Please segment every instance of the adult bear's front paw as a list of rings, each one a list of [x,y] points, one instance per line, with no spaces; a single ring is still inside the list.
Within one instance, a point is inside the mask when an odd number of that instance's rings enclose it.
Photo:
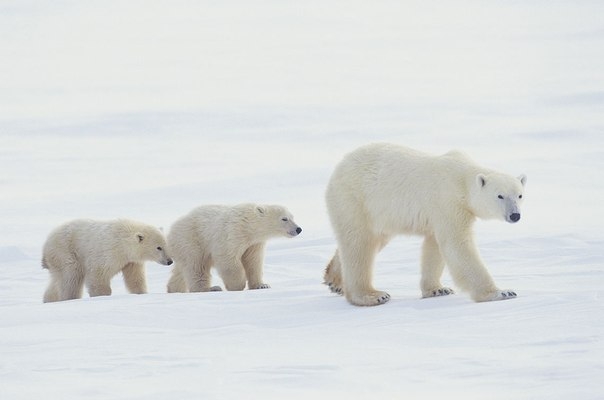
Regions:
[[[517,293],[512,290],[501,290],[499,289],[479,297],[475,297],[474,300],[478,302],[491,301],[505,300],[512,299],[517,297]]]
[[[493,300],[505,300],[517,297],[517,293],[511,290],[503,290],[501,291],[500,291],[496,298]]]

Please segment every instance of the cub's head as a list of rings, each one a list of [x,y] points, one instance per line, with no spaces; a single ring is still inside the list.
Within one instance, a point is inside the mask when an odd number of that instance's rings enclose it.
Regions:
[[[158,229],[150,227],[136,233],[136,241],[141,259],[152,261],[165,265],[170,265],[174,262],[169,256],[167,252],[167,247],[166,240],[162,232]]]
[[[284,207],[276,205],[264,205],[256,207],[256,212],[264,222],[263,225],[266,229],[266,233],[270,236],[277,236],[294,237],[302,232],[302,228],[296,224],[291,213]]]
[[[487,175],[483,174],[478,174],[475,178],[472,189],[470,192],[470,201],[472,210],[477,217],[484,219],[497,219],[504,220],[510,223],[515,223],[519,221],[521,217],[520,207],[523,200],[524,187],[527,179],[525,175],[521,175],[517,178],[507,175],[499,173],[492,173]]]

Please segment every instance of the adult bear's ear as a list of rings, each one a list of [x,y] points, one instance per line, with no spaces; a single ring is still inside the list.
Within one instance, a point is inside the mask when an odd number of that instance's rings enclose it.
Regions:
[[[523,187],[524,186],[525,186],[527,180],[527,176],[525,174],[521,174],[518,178],[520,181]]]
[[[137,235],[136,235],[138,239],[139,243],[143,241],[144,239],[144,235],[140,234],[142,233],[137,233]]]
[[[478,174],[476,177],[476,184],[480,187],[484,187],[486,184],[486,176],[483,174]]]
[[[264,207],[262,206],[258,206],[257,205],[256,210],[260,215],[264,215],[266,211]]]

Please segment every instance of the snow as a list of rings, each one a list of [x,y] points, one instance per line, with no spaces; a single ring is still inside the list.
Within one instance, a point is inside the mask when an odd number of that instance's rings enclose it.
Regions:
[[[454,2],[266,1],[58,1],[51,3],[9,0],[0,5],[0,221],[0,399],[93,399],[370,398],[430,398],[601,399],[604,389],[603,249],[604,153],[604,33],[601,20],[604,4],[593,1]],[[515,300],[476,304],[464,294],[424,300],[419,298],[419,237],[398,237],[378,256],[374,284],[393,296],[387,305],[369,308],[352,307],[321,284],[323,270],[335,248],[322,195],[335,162],[355,147],[373,141],[392,141],[436,154],[459,147],[481,163],[514,174],[529,175],[521,223],[479,222],[475,229],[480,250],[497,284],[520,294]],[[165,228],[197,204],[245,202],[283,203],[291,210],[304,230],[300,237],[269,242],[264,275],[271,290],[193,294],[165,294],[170,269],[154,263],[147,264],[149,295],[128,295],[119,275],[112,281],[113,296],[42,305],[48,274],[40,266],[40,250],[49,231],[60,223],[78,217],[107,219],[127,216]]]

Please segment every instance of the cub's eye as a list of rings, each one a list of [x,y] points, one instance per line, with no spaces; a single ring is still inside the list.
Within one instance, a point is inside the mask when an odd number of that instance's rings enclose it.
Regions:
[[[523,195],[519,195],[518,198],[521,199],[523,198]]]
[[[157,247],[158,252],[159,251],[162,251],[162,247]]]
[[[499,200],[500,199],[504,199],[505,198],[501,195],[498,195]]]
[[[282,220],[282,221],[287,222],[288,220],[288,218],[287,217],[283,217]]]

